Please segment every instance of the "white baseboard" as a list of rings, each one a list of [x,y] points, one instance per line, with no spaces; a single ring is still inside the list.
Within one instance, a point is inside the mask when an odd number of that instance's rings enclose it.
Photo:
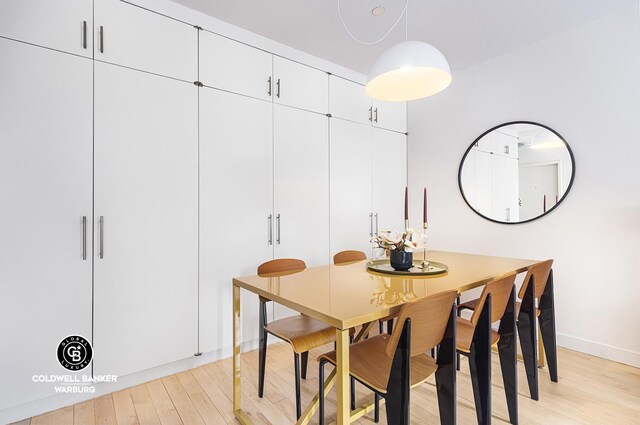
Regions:
[[[118,382],[95,384],[95,393],[85,394],[58,394],[48,397],[5,409],[0,411],[0,424],[6,424],[35,416],[107,394],[187,370],[192,369],[203,364],[209,363],[232,356],[232,347],[226,347],[221,349],[185,359],[146,370],[129,375],[118,377]],[[242,347],[243,353],[258,348],[258,339],[243,342]]]
[[[568,335],[557,333],[557,344],[559,346],[595,356],[640,368],[640,353],[605,344]]]

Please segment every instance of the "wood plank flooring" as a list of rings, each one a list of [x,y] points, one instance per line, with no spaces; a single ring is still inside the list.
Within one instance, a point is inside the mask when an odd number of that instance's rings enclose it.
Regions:
[[[18,422],[22,425],[171,425],[175,424],[200,425],[236,424],[233,414],[231,401],[232,393],[231,359],[226,359],[184,372]],[[625,425],[640,424],[640,369],[564,349],[559,349],[559,364],[560,382],[555,384],[550,381],[546,370],[540,370],[540,402],[529,399],[523,364],[519,364],[519,416],[521,424],[542,425]],[[242,355],[242,385],[243,407],[257,424],[295,424],[295,393],[293,381],[293,354],[287,343],[269,346],[267,365],[267,375],[264,399],[257,398],[257,350]],[[411,424],[439,424],[434,378],[411,392]],[[458,375],[458,425],[476,425],[476,418],[468,366],[463,357],[462,369]],[[506,405],[497,354],[493,354],[493,424],[508,424]],[[310,353],[308,375],[302,386],[302,403],[307,404],[315,394],[317,386],[317,356],[332,347],[328,346]],[[335,389],[329,394],[325,415],[335,420]],[[372,400],[372,394],[358,385],[357,398],[359,404]],[[359,419],[358,424],[373,424],[372,416]],[[386,423],[383,407],[381,414],[381,423]]]

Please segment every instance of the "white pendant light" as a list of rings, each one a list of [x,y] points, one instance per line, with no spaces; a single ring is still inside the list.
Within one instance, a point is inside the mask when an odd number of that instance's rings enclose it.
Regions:
[[[385,51],[377,58],[367,79],[366,92],[370,97],[378,100],[395,102],[416,100],[436,94],[449,86],[452,80],[449,64],[443,54],[436,48],[428,43],[417,41],[405,41],[391,47]],[[378,43],[386,38],[397,25],[404,14],[405,20],[405,40],[408,40],[408,0],[405,0],[405,4],[402,12],[393,25],[380,39],[372,42],[364,42],[355,37],[348,29],[342,17],[340,9],[340,0],[338,4],[338,14],[347,33],[357,42],[369,45]],[[374,8],[372,13],[377,16],[374,11],[379,8]]]
[[[447,88],[452,80],[449,64],[443,54],[436,48],[430,44],[418,41],[406,41],[395,45],[383,52],[376,60],[368,77],[366,88],[366,93],[371,97],[378,100],[395,102],[416,100],[433,95]]]

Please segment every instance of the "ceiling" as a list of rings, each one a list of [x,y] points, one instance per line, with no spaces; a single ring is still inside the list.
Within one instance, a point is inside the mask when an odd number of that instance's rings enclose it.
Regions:
[[[409,38],[428,42],[439,48],[446,56],[453,70],[458,70],[547,38],[636,4],[638,0],[441,0],[414,0],[409,3],[408,34]],[[405,34],[404,18],[382,43],[371,45],[362,45],[351,39],[343,27],[338,16],[338,0],[173,0],[173,1],[266,37],[365,74],[379,53],[391,45],[404,40]],[[372,41],[381,37],[401,14],[405,0],[341,0],[341,11],[346,24],[353,34],[364,41]],[[377,17],[371,13],[373,7],[385,6],[385,14]]]

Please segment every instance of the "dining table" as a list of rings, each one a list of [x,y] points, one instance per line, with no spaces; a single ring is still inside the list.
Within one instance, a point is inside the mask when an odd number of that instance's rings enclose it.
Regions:
[[[525,272],[528,268],[540,261],[534,260],[428,250],[424,256],[429,261],[446,265],[447,271],[432,275],[390,274],[373,271],[368,268],[369,259],[338,265],[327,265],[307,268],[302,271],[237,277],[232,280],[233,290],[233,406],[235,417],[243,424],[253,424],[250,416],[241,408],[241,338],[240,293],[242,289],[321,321],[335,328],[337,366],[324,383],[324,396],[335,385],[337,389],[337,424],[349,424],[373,410],[373,403],[369,403],[351,410],[349,364],[350,329],[359,328],[355,341],[365,337],[377,320],[398,313],[404,303],[449,290],[455,289],[460,293],[483,286],[489,281],[507,274]],[[296,424],[308,424],[318,408],[319,393],[315,395]],[[414,258],[422,260],[423,253],[415,253]]]

